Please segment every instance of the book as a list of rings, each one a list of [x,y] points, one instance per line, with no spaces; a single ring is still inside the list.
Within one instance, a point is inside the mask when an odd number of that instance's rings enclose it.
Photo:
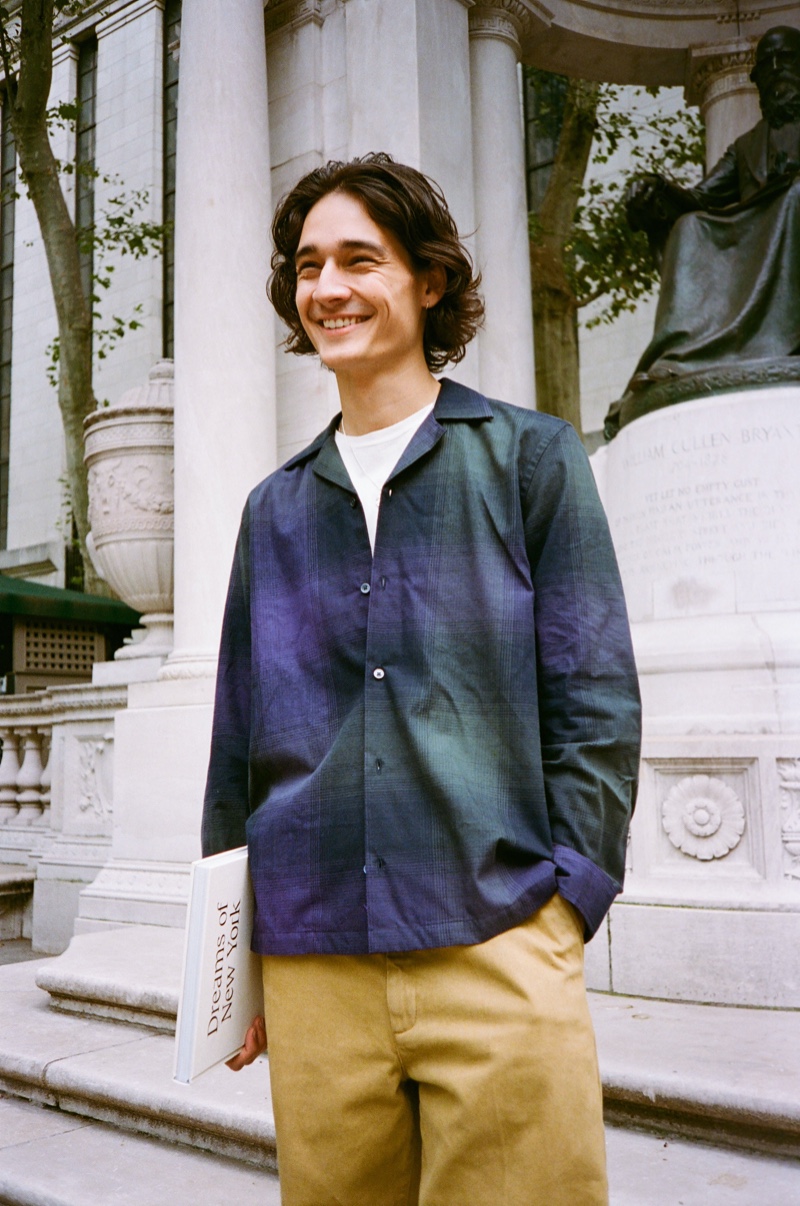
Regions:
[[[246,1032],[255,1017],[264,1013],[261,959],[250,951],[254,912],[254,901],[248,866],[246,846],[199,860],[192,863],[181,989],[176,1027],[174,1079],[186,1085],[206,1070],[232,1057],[242,1046]]]

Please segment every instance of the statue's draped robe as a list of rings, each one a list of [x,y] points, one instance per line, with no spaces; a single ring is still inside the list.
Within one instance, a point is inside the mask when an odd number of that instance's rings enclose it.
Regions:
[[[774,130],[764,120],[734,142],[705,180],[691,193],[701,209],[681,216],[670,233],[664,253],[661,290],[653,338],[635,370],[653,380],[697,372],[727,364],[760,361],[800,355],[800,122]]]

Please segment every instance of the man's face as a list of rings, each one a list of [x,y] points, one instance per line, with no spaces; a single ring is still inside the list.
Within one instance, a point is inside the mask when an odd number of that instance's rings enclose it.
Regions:
[[[751,77],[758,87],[762,110],[770,124],[783,124],[800,98],[800,31],[778,29],[766,33],[758,44],[755,66]],[[783,119],[776,122],[770,121],[772,113]]]
[[[407,253],[390,232],[376,225],[358,199],[340,191],[325,195],[307,214],[295,259],[297,275],[296,304],[301,323],[324,364],[335,372],[366,374],[399,370],[423,356],[423,336],[426,309],[437,301],[442,293],[431,287],[432,272],[415,270]]]

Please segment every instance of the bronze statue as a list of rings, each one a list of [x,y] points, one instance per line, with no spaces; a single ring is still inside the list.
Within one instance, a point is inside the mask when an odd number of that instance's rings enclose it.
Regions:
[[[632,419],[674,402],[743,387],[800,380],[800,30],[783,26],[771,29],[759,40],[751,78],[758,89],[763,120],[731,145],[700,185],[686,190],[659,176],[647,176],[632,183],[626,199],[630,225],[646,232],[661,269],[661,289],[653,336],[621,400],[611,406],[606,421],[607,439]]]

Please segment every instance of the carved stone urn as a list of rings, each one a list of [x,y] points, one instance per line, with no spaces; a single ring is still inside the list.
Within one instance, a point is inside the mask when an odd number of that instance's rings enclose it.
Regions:
[[[173,361],[161,360],[154,366],[145,385],[128,390],[115,404],[100,407],[85,420],[85,459],[88,469],[90,537],[89,548],[96,569],[126,603],[141,613],[146,636],[118,650],[116,658],[166,657],[172,646],[174,510],[173,463]]]

